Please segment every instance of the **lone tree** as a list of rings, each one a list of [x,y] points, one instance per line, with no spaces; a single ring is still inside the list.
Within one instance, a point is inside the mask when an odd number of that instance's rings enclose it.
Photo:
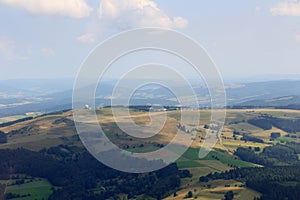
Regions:
[[[204,127],[204,129],[209,129],[210,128],[209,125],[205,124]]]
[[[233,191],[230,191],[226,192],[225,196],[224,194],[225,200],[233,200],[234,196],[234,195]]]
[[[189,191],[185,197],[186,198],[192,198],[193,196],[193,195],[192,191]]]

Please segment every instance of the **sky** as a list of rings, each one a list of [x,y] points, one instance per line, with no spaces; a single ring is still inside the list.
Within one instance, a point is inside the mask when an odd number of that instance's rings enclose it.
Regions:
[[[216,64],[222,76],[226,79],[246,79],[250,77],[265,77],[272,76],[277,77],[300,74],[300,1],[292,0],[257,0],[239,1],[235,0],[222,1],[212,0],[190,1],[174,0],[170,1],[164,0],[39,0],[0,0],[0,79],[53,78],[75,77],[82,63],[89,53],[95,46],[113,35],[133,28],[152,27],[158,27],[176,30],[187,35],[195,40],[205,49]]]

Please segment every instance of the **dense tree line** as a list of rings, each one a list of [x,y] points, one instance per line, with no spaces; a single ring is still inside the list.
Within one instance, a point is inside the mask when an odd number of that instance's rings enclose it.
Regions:
[[[254,137],[250,135],[246,134],[245,133],[241,139],[242,140],[246,141],[250,141],[260,143],[264,143],[264,141],[262,139]]]
[[[234,154],[244,161],[246,161],[266,166],[283,165],[300,165],[300,164],[296,150],[291,147],[293,146],[287,146],[278,144],[276,145],[271,146],[264,148],[264,150],[259,154],[255,153],[252,149],[240,147],[236,150]]]
[[[239,157],[240,159],[245,161],[250,162],[261,165],[268,166],[273,166],[275,162],[275,160],[268,158],[265,157],[257,154],[253,151],[247,148],[239,147],[238,147],[234,154],[235,155]]]
[[[160,199],[169,194],[180,185],[180,178],[190,176],[189,171],[179,171],[176,164],[172,164],[166,168],[156,172],[143,174],[130,174],[117,171],[107,167],[96,160],[86,151],[77,147],[61,146],[43,150],[39,152],[35,152],[21,148],[13,150],[0,150],[0,179],[8,179],[10,174],[21,173],[36,177],[47,178],[52,185],[61,187],[61,189],[55,191],[49,199],[104,199],[111,198],[118,199],[118,193],[128,194],[129,198],[139,195],[145,195]],[[98,192],[93,191],[98,190]]]
[[[293,149],[290,147],[284,145],[279,144],[275,145],[264,148],[263,152],[260,154],[266,157],[271,158],[277,159],[277,160],[286,164],[294,164],[299,163],[298,160],[298,156],[294,149]]]
[[[233,200],[234,199],[234,195],[233,191],[230,191],[226,192],[224,196],[225,200]]]
[[[16,120],[3,123],[0,124],[0,128],[9,126],[22,122],[27,121],[41,117],[53,115],[60,115],[71,110],[72,109],[65,109],[67,110],[58,111],[47,113],[41,115],[36,117],[31,117],[33,116],[23,118]]]
[[[295,104],[292,104],[284,106],[280,106],[274,107],[277,109],[287,109],[296,110],[300,110],[300,105]]]
[[[270,136],[270,138],[275,139],[280,138],[278,137],[282,137],[281,136],[280,132],[272,132]]]
[[[267,115],[263,116],[261,116],[261,117],[248,120],[248,123],[256,126],[261,128],[265,130],[269,130],[273,128],[271,127],[274,126],[287,132],[292,133],[300,132],[300,119],[288,119],[278,118]]]
[[[152,110],[158,109],[159,110],[163,108],[164,109],[166,109],[166,111],[172,111],[180,109],[180,107],[174,106],[158,106],[142,105],[132,105],[127,108],[129,108],[135,111],[140,112],[148,112]]]
[[[274,126],[279,128],[287,132],[292,133],[300,132],[300,119],[285,119],[273,118],[268,119],[271,121]]]
[[[0,144],[7,143],[7,136],[4,132],[0,131]]]
[[[253,168],[239,168],[224,172],[220,173],[210,174],[199,179],[200,182],[206,182],[210,180],[224,179],[227,180],[233,179],[245,182],[247,187],[251,188],[263,194],[259,199],[262,200],[282,200],[286,199],[291,200],[300,200],[300,168],[296,166],[275,166],[277,167]]]
[[[272,128],[272,123],[266,119],[251,119],[247,121],[249,122],[248,123],[258,127],[265,130],[271,130]]]
[[[285,144],[288,148],[289,147],[294,150],[296,154],[300,154],[300,144],[295,142],[288,142]]]
[[[63,118],[60,118],[54,121],[53,124],[55,125],[59,124],[64,123],[70,127],[74,127],[75,126],[74,121],[69,119],[65,117],[61,117]]]
[[[24,198],[32,196],[29,194],[23,194],[23,195],[11,193],[10,192],[6,194],[5,197],[6,200],[13,199]]]
[[[33,119],[35,118],[33,117],[27,117],[25,118],[24,118],[13,121],[2,123],[1,122],[0,127],[4,127],[13,125],[14,124],[26,121]]]

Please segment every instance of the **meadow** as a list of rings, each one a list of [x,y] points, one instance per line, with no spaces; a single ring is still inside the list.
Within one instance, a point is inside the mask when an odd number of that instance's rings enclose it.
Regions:
[[[46,200],[51,195],[53,191],[52,190],[53,186],[45,179],[37,178],[29,177],[31,178],[26,178],[10,180],[7,182],[6,195],[10,195],[11,197],[15,196],[17,198],[10,198],[12,199],[25,200],[40,199],[44,199]],[[17,184],[18,180],[19,182],[21,179],[21,183]]]
[[[298,133],[294,133],[295,138],[289,137],[289,133],[277,127],[273,127],[269,130],[264,130],[258,127],[248,123],[248,120],[262,116],[268,115],[280,118],[291,119],[300,118],[300,111],[292,110],[260,109],[227,110],[227,114],[225,124],[217,142],[213,149],[205,158],[199,159],[198,154],[201,147],[205,139],[207,128],[211,114],[210,110],[190,110],[191,114],[200,113],[200,124],[194,124],[195,119],[191,117],[183,124],[186,132],[193,129],[196,130],[192,144],[188,149],[176,162],[179,169],[186,169],[191,172],[192,177],[182,179],[182,183],[176,197],[171,196],[166,199],[180,199],[186,195],[188,191],[192,191],[195,197],[202,199],[219,199],[223,197],[225,192],[230,190],[234,191],[235,195],[238,199],[252,199],[260,194],[245,187],[243,183],[234,181],[214,181],[204,185],[199,183],[199,177],[204,176],[210,173],[220,172],[239,167],[254,167],[259,165],[243,161],[234,155],[235,150],[240,147],[251,148],[251,149],[258,148],[260,153],[266,147],[279,143],[284,144],[292,141],[299,142]],[[43,116],[6,127],[0,128],[0,130],[8,134],[8,143],[0,145],[0,148],[15,148],[22,147],[36,151],[54,146],[63,145],[82,147],[82,145],[76,134],[76,130],[73,122],[72,111]],[[144,139],[129,136],[121,129],[117,126],[116,122],[125,124],[132,120],[139,126],[147,126],[151,124],[150,116],[163,121],[164,114],[160,112],[148,112],[133,110],[130,111],[131,116],[124,116],[116,119],[112,115],[111,109],[107,108],[101,108],[96,111],[99,123],[110,140],[121,148],[134,153],[141,153],[154,151],[168,144],[176,135],[180,121],[180,111],[166,111],[167,116],[166,121],[163,127],[155,136]],[[17,186],[9,186],[7,191],[21,195],[29,192],[31,196],[22,199],[40,199],[51,194],[51,185],[45,180],[27,183]],[[242,140],[244,134],[263,140],[263,142],[248,141]],[[274,140],[270,140],[270,136],[272,132],[279,132],[282,136]],[[121,114],[124,108],[117,108]],[[128,124],[127,131],[131,130]],[[177,145],[181,145],[180,140]]]

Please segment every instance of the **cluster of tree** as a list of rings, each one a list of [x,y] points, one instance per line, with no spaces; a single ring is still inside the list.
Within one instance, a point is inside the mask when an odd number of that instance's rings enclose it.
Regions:
[[[279,132],[272,132],[270,136],[270,140],[273,140],[278,138],[281,137],[281,133]]]
[[[62,110],[56,111],[46,113],[40,116],[40,117],[54,115],[62,115],[63,113],[71,111],[73,109],[66,109]]]
[[[264,150],[259,154],[255,153],[252,149],[240,147],[236,150],[234,154],[244,161],[246,161],[266,166],[283,165],[300,165],[300,161],[299,161],[297,153],[295,149],[294,150],[291,144],[291,146],[287,146],[279,144],[271,146],[264,148]]]
[[[300,119],[287,119],[273,118],[268,119],[271,121],[274,126],[279,128],[287,132],[292,133],[300,132]]]
[[[181,107],[173,106],[158,106],[142,105],[133,105],[129,106],[129,108],[135,111],[142,112],[148,112],[152,110],[159,110],[164,111],[162,110],[168,111],[172,111],[181,109],[179,108]]]
[[[227,106],[227,109],[250,109],[259,108],[257,106],[249,105],[234,105],[232,106]]]
[[[233,135],[240,135],[240,132],[236,131],[233,131]]]
[[[0,127],[5,127],[9,126],[22,122],[30,120],[34,118],[35,117],[28,117],[24,118],[13,121],[2,123],[1,122]]]
[[[177,128],[183,132],[187,132],[187,130],[185,126],[180,124],[180,122],[177,127]]]
[[[4,132],[0,131],[0,144],[7,143],[7,136]]]
[[[41,117],[45,116],[54,115],[60,115],[71,110],[72,109],[67,109],[59,111],[58,111],[46,113],[36,117],[31,117],[33,116],[23,118],[16,120],[3,123],[0,124],[1,129],[3,127],[5,127],[9,126],[22,122],[27,121]],[[10,116],[13,114],[11,113],[6,114],[9,116]],[[20,112],[20,113],[24,113],[25,112]],[[10,112],[12,111],[10,110],[9,110]],[[19,113],[15,113],[18,114],[19,114]]]
[[[190,191],[186,194],[185,198],[192,198],[193,197],[193,193],[194,192]]]
[[[287,132],[292,133],[300,132],[300,119],[286,119],[273,117],[268,115],[263,115],[265,116],[261,116],[261,117],[248,120],[248,123],[256,126],[261,128],[265,130],[269,130],[273,128],[271,127],[274,126],[283,130]]]
[[[265,142],[261,139],[256,137],[254,137],[248,134],[244,134],[242,138],[240,139],[246,141],[250,141],[259,143],[263,143]]]
[[[177,128],[183,132],[190,134],[190,133],[197,132],[201,132],[201,130],[196,128],[188,129],[185,127],[186,126],[179,123],[177,126]]]
[[[296,110],[300,110],[300,105],[295,104],[292,104],[284,106],[280,106],[274,107],[277,109],[287,109]]]
[[[290,147],[284,145],[278,144],[276,145],[264,148],[262,155],[266,157],[273,158],[277,159],[277,160],[286,164],[294,164],[298,163],[299,164],[298,156],[294,149],[293,149]]]
[[[33,117],[32,116],[23,118],[16,120],[3,123],[0,124],[0,128],[9,126],[19,123],[26,121],[27,121],[41,117],[53,115],[60,115],[66,112],[70,111],[70,109],[67,109],[65,110],[52,112],[43,114],[39,116]],[[70,121],[74,122],[71,120],[70,120]]]
[[[300,138],[300,136],[299,136],[295,133],[292,133],[288,134],[284,137],[296,138]]]
[[[296,154],[300,154],[300,143],[294,142],[287,142],[285,145],[291,148],[295,151]]]
[[[32,131],[34,127],[29,125],[30,126],[25,126],[17,130],[13,130],[8,133],[7,135],[10,136],[22,134],[28,134]]]
[[[74,127],[75,126],[74,121],[69,119],[65,117],[58,119],[53,122],[54,126],[55,125],[59,124],[64,123],[69,126],[72,127]]]
[[[11,199],[24,198],[29,197],[32,195],[30,194],[23,194],[23,195],[11,193],[7,193],[5,196],[5,197],[7,200]]]
[[[233,200],[234,199],[234,195],[233,191],[229,191],[225,193],[224,198],[226,200]]]
[[[292,200],[296,200],[300,199],[300,168],[296,166],[275,166],[277,167],[253,168],[237,168],[226,172],[210,174],[199,179],[200,182],[206,182],[210,180],[224,179],[227,180],[233,179],[245,182],[247,187],[251,188],[263,194],[261,197],[255,199],[266,200],[282,200],[287,199]]]
[[[265,119],[258,118],[256,119],[250,119],[249,118],[248,123],[258,127],[265,130],[271,130],[272,128],[272,124],[269,120]]]
[[[9,179],[10,174],[26,174],[35,177],[47,178],[52,185],[62,187],[58,190],[55,190],[49,199],[97,199],[118,198],[118,194],[127,194],[131,198],[138,195],[145,195],[159,199],[168,195],[180,185],[180,178],[190,176],[189,171],[182,171],[178,170],[177,165],[173,164],[164,169],[156,172],[144,174],[130,174],[117,171],[106,166],[100,163],[85,150],[77,147],[60,146],[36,152],[20,148],[13,150],[0,150],[0,179]]]
[[[149,112],[151,108],[151,106],[149,105],[137,105],[133,106],[129,106],[129,109],[131,109],[135,111],[139,112],[143,111],[141,112]]]

